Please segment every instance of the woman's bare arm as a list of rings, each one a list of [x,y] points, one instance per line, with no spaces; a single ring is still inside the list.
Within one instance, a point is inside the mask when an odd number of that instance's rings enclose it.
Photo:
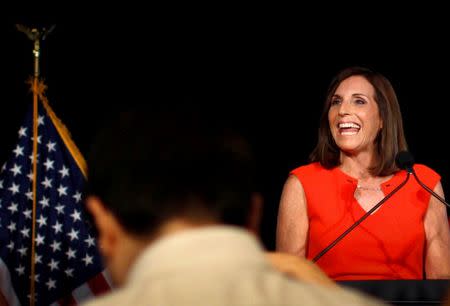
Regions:
[[[277,224],[276,239],[276,250],[282,252],[293,254],[304,258],[306,254],[306,243],[309,226],[307,211],[306,199],[303,187],[297,177],[290,175],[286,181],[282,193],[279,208]]]
[[[426,238],[425,268],[427,278],[434,279],[450,279],[450,229],[445,206],[437,199],[431,195],[428,208],[424,220],[424,226]],[[444,194],[440,181],[433,190],[444,199]]]

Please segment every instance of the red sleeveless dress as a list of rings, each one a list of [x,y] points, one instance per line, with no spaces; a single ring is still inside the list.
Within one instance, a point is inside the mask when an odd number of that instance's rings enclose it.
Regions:
[[[404,279],[423,279],[425,238],[424,227],[424,218],[430,199],[430,194],[417,183],[415,179],[411,174],[409,182],[316,262],[331,278],[338,280]],[[307,258],[312,259],[356,221],[366,213],[354,197],[357,181],[343,172],[337,167],[329,170],[324,168],[318,163],[313,163],[296,169],[290,172],[299,179],[304,189],[306,197],[309,222],[309,231],[307,240],[306,253]],[[423,165],[416,164],[414,168],[419,179],[433,190],[441,177],[431,169]],[[406,176],[406,171],[398,171],[392,178],[381,185],[385,196],[402,183]]]

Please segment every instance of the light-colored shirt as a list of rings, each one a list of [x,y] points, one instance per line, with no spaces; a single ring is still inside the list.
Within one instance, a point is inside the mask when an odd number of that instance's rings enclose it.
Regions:
[[[350,289],[330,288],[303,283],[289,278],[272,267],[266,258],[264,250],[258,241],[247,231],[237,228],[225,226],[209,226],[174,234],[163,238],[149,246],[136,261],[129,274],[126,284],[121,288],[100,298],[93,300],[85,306],[139,305],[160,306],[206,305],[210,306],[251,305],[325,305],[329,306],[338,305],[382,305],[382,303]]]

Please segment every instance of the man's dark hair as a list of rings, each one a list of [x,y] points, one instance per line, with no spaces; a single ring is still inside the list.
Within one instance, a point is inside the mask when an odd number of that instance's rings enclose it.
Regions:
[[[154,233],[161,225],[172,218],[181,217],[194,221],[207,219],[219,222],[240,225],[246,224],[249,213],[251,195],[255,188],[253,178],[254,168],[252,154],[247,141],[231,127],[224,125],[225,120],[219,120],[211,114],[185,107],[176,106],[171,109],[138,108],[117,114],[107,121],[94,139],[88,158],[89,173],[87,194],[98,196],[128,232],[138,235],[146,235]]]

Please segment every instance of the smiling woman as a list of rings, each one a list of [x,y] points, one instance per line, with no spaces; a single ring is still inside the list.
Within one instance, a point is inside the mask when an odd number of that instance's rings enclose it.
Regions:
[[[398,152],[407,149],[400,109],[395,92],[388,79],[376,72],[362,67],[352,67],[343,70],[331,81],[320,122],[318,142],[310,157],[311,163],[293,170],[285,183],[279,207],[276,242],[278,250],[313,259],[341,234],[400,185],[407,173],[396,166],[395,157]],[[410,181],[381,207],[318,260],[317,264],[334,280],[450,278],[450,236],[445,207],[425,191],[414,181]],[[415,165],[415,170],[437,194],[443,196],[440,175],[425,165]]]
[[[330,124],[331,132],[336,143],[343,151],[351,152],[360,151],[370,152],[374,150],[375,140],[382,127],[382,123],[375,97],[374,89],[370,83],[362,76],[352,76],[343,81],[338,87],[331,100],[331,104],[328,113],[328,119]]]

